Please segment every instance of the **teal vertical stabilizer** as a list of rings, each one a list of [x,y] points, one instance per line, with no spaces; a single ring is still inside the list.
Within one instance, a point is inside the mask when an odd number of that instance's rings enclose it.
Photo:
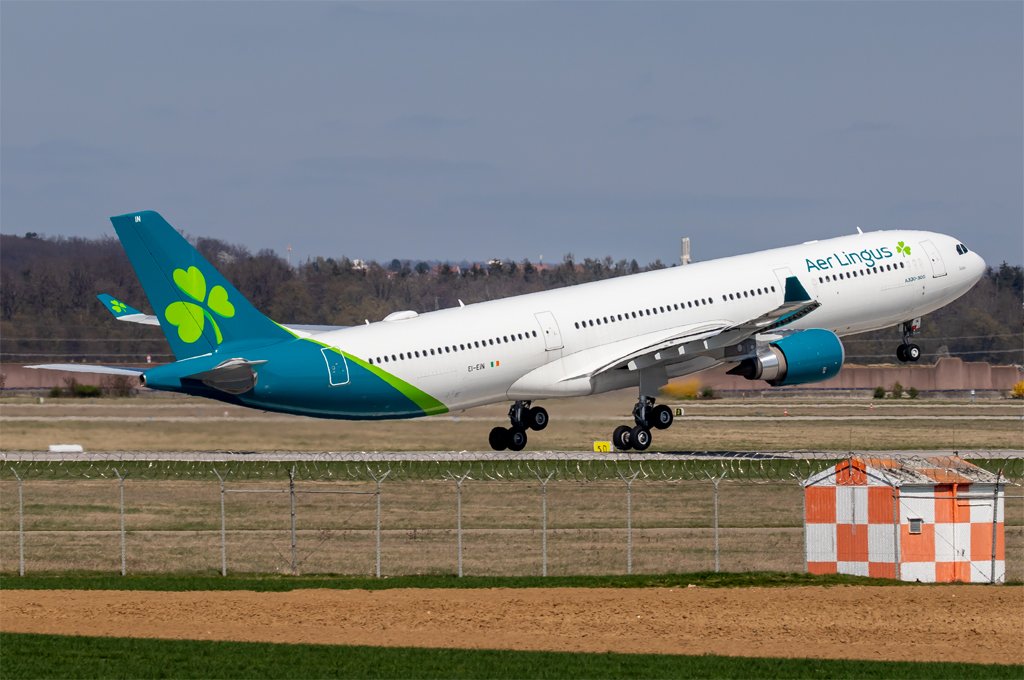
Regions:
[[[291,335],[253,307],[226,278],[222,275],[159,214],[153,211],[142,211],[113,217],[111,221],[140,281],[175,356],[179,360],[214,352],[223,343],[254,346],[292,339]]]

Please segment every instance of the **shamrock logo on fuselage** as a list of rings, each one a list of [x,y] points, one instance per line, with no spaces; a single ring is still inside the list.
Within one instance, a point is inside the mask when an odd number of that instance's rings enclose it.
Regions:
[[[120,314],[126,311],[127,307],[124,303],[116,299],[111,299],[110,304],[111,309],[116,313]]]
[[[911,249],[909,245],[906,245],[904,241],[899,241],[896,248],[897,252],[902,254],[905,256],[909,256],[911,253]]]
[[[214,331],[217,345],[223,341],[222,333],[211,311],[221,317],[230,318],[234,316],[236,310],[228,298],[227,292],[223,286],[216,285],[207,293],[207,287],[204,275],[198,268],[191,266],[186,270],[178,268],[173,271],[173,279],[178,288],[189,297],[199,303],[180,301],[172,302],[165,310],[165,319],[177,329],[179,337],[183,342],[191,344],[197,341],[201,336],[206,322],[210,323]]]

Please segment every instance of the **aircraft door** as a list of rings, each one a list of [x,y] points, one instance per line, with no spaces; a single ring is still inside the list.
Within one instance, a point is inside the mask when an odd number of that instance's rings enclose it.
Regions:
[[[556,319],[550,311],[545,311],[534,314],[540,326],[544,341],[546,350],[556,350],[560,349],[564,346]]]
[[[350,379],[346,360],[343,354],[333,348],[323,347],[321,351],[327,366],[329,384],[333,387],[345,385],[349,383]]]
[[[780,289],[784,294],[786,286],[786,281],[792,274],[790,267],[778,267],[773,269],[773,271],[780,286]]]
[[[933,273],[933,277],[941,277],[947,275],[947,271],[943,260],[938,250],[932,241],[924,239],[921,243],[931,263]]]

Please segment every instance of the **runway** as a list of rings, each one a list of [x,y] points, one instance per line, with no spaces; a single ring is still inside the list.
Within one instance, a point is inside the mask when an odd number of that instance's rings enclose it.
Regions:
[[[61,453],[22,451],[0,452],[0,462],[219,462],[414,462],[543,461],[634,461],[727,460],[833,460],[853,456],[865,458],[894,458],[959,456],[968,459],[1024,460],[1024,449],[958,451],[942,450],[789,451],[777,452],[737,451],[676,451],[643,453],[631,452],[541,451],[502,452],[488,451],[371,451],[311,452],[272,451],[268,452],[222,451],[199,451],[133,452],[125,451]]]

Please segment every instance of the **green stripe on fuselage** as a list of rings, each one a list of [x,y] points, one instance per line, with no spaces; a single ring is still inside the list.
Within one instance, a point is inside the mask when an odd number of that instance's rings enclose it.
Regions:
[[[442,402],[411,384],[389,373],[354,356],[332,347],[329,348],[340,353],[348,360],[367,370],[400,392],[423,410],[426,415],[434,415],[446,413],[450,410]]]
[[[354,363],[368,371],[395,389],[423,410],[425,415],[435,415],[447,413],[449,409],[442,402],[413,385],[385,371],[335,347],[311,338],[303,338],[284,326],[276,324],[297,338],[341,354],[346,360]]]

